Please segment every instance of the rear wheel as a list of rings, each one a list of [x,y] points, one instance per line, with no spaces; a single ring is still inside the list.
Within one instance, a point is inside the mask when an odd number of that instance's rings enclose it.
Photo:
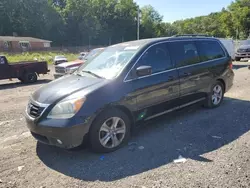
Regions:
[[[207,100],[205,106],[209,108],[215,108],[220,106],[223,100],[224,96],[224,89],[225,91],[223,84],[219,81],[217,81],[211,88],[211,90],[207,98]]]
[[[89,136],[91,148],[94,152],[101,152],[105,153],[114,151],[116,150],[125,144],[128,140],[130,136],[130,128],[131,124],[129,119],[127,115],[123,112],[118,109],[112,109],[102,113],[93,123],[90,129],[90,133]]]
[[[22,82],[24,82],[23,79],[24,78],[19,77],[18,80]]]
[[[32,72],[28,73],[25,73],[23,77],[20,79],[22,79],[24,83],[33,83],[37,81],[37,74],[34,72],[30,73]]]

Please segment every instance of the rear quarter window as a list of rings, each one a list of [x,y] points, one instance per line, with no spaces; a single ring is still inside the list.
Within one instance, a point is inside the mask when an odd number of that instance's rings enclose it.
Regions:
[[[210,41],[206,40],[208,41],[197,41],[196,43],[198,48],[201,61],[205,61],[217,59],[224,57],[226,55],[224,51],[219,43],[220,42],[214,41]]]

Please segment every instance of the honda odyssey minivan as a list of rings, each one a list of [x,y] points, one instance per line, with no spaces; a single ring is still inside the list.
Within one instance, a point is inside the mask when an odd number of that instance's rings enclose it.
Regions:
[[[108,47],[96,57],[88,61],[72,74],[64,76],[45,85],[32,94],[28,103],[26,111],[26,117],[27,125],[34,137],[40,142],[68,149],[78,147],[86,141],[94,152],[111,152],[121,147],[129,140],[133,127],[140,123],[196,103],[200,103],[209,108],[215,108],[221,105],[224,95],[232,86],[234,77],[231,58],[222,43],[217,38],[191,35],[163,38],[146,39],[118,44]]]

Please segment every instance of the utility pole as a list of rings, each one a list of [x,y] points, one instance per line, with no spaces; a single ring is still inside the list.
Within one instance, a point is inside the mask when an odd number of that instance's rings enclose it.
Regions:
[[[91,41],[91,37],[89,35],[89,48],[88,46],[89,50],[90,52]]]
[[[141,39],[140,38],[140,21],[141,17],[140,19],[141,15],[139,6],[138,5],[137,16],[137,40]]]

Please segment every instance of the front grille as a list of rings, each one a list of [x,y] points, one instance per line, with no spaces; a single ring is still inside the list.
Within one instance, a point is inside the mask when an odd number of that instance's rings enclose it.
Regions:
[[[63,67],[55,67],[55,72],[58,73],[65,73],[65,68]]]
[[[31,103],[28,104],[28,109],[27,110],[30,116],[34,118],[35,118],[39,117],[45,108],[43,107],[41,107],[37,105],[35,105]]]
[[[238,52],[242,53],[243,51],[243,53],[246,52],[250,52],[250,48],[248,49],[238,49]]]

